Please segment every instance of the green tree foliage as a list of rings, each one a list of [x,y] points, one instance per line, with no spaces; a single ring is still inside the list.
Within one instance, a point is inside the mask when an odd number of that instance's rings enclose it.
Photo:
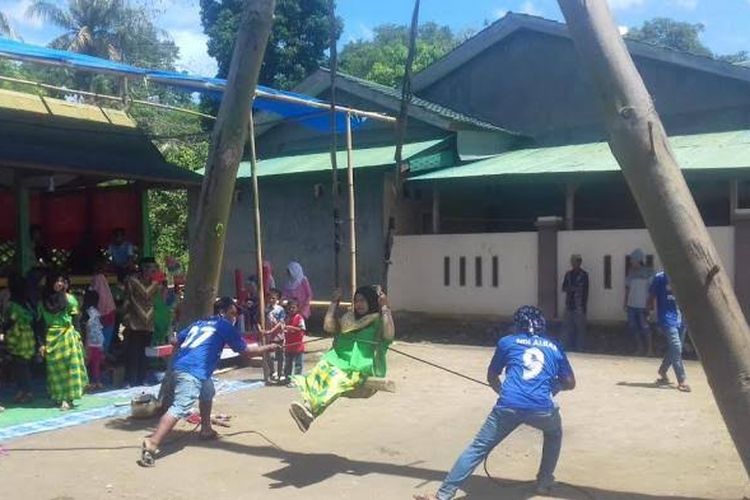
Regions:
[[[27,13],[30,17],[37,17],[65,31],[48,45],[52,47],[134,64],[142,64],[161,69],[173,69],[178,50],[174,42],[154,26],[150,19],[149,11],[142,7],[133,7],[125,0],[69,0],[67,8],[62,8],[58,3],[47,0],[35,0],[30,6]]]
[[[5,37],[13,39],[17,39],[19,38],[12,26],[6,15],[0,12],[0,37]]]
[[[324,60],[324,54],[329,45],[330,29],[328,18],[328,0],[277,0],[273,27],[266,51],[259,78],[261,84],[283,89],[291,88],[315,70]],[[244,0],[200,0],[202,25],[208,38],[208,53],[218,61],[218,77],[227,77],[233,49]],[[339,21],[338,31],[340,35],[342,25]]]
[[[339,66],[340,70],[355,76],[393,87],[401,83],[408,51],[409,27],[405,25],[384,24],[374,28],[374,37],[370,40],[359,40],[347,43],[340,54]],[[419,26],[416,50],[416,55],[413,68],[415,73],[425,68],[457,46],[464,38],[455,35],[449,27],[430,22]]]
[[[641,27],[632,29],[627,33],[626,38],[637,41],[644,42],[698,55],[712,56],[710,49],[703,44],[700,37],[705,28],[703,24],[695,24],[677,21],[669,18],[655,18],[644,22]]]
[[[150,222],[155,251],[155,257],[159,263],[165,263],[168,257],[175,257],[181,264],[183,269],[187,269],[188,259],[188,212],[187,193],[183,190],[172,191],[160,190],[149,190]],[[208,142],[199,142],[189,143],[176,141],[165,145],[162,149],[166,160],[174,164],[193,170],[197,170],[205,166],[208,154]]]
[[[669,18],[655,18],[644,22],[642,26],[631,30],[624,36],[628,39],[647,43],[697,55],[705,56],[732,63],[748,61],[748,51],[741,51],[734,54],[722,55],[715,54],[701,41],[701,35],[705,29],[704,25],[699,23],[695,24],[677,21]]]

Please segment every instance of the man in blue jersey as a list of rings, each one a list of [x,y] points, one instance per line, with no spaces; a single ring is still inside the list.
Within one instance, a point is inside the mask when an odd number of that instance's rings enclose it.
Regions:
[[[211,415],[212,403],[215,392],[211,377],[220,359],[223,348],[227,345],[240,354],[251,358],[277,349],[276,345],[256,346],[248,346],[235,327],[238,314],[238,309],[233,299],[225,297],[218,300],[214,306],[214,316],[206,320],[199,320],[178,333],[177,338],[177,351],[174,356],[173,365],[175,384],[173,403],[162,417],[156,430],[153,435],[144,439],[141,454],[141,465],[153,466],[159,445],[180,419],[189,415],[196,401],[200,401],[201,426],[200,437],[204,439],[212,439],[218,436],[211,426]]]
[[[541,311],[534,306],[522,306],[514,315],[515,333],[500,339],[488,369],[487,380],[500,397],[483,426],[472,442],[461,455],[435,495],[415,495],[416,500],[446,500],[454,497],[459,487],[498,444],[523,423],[542,431],[544,435],[542,458],[537,478],[537,491],[541,494],[549,493],[554,481],[554,471],[561,451],[562,431],[560,413],[552,396],[561,390],[572,390],[575,386],[575,377],[566,355],[560,345],[544,336],[546,332],[546,322]],[[502,383],[500,377],[504,370],[505,374]]]
[[[656,309],[659,327],[667,342],[667,351],[658,372],[659,377],[656,381],[656,385],[669,385],[670,381],[667,375],[670,365],[673,369],[678,382],[677,389],[683,392],[691,392],[691,388],[686,382],[686,374],[683,363],[682,356],[683,345],[686,331],[681,312],[678,305],[667,275],[663,271],[656,274],[652,280],[649,291],[650,293],[648,305],[649,311]]]

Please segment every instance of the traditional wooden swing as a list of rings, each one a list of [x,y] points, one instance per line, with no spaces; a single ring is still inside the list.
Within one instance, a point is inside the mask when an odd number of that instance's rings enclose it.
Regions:
[[[337,64],[335,1],[329,1],[330,44],[331,66],[330,70],[331,84],[331,98],[329,104],[320,103],[319,107],[329,109],[331,114],[331,140],[332,192],[334,228],[334,274],[336,287],[340,286],[340,232],[339,227],[340,223],[338,201],[339,185],[337,167],[337,113],[345,112],[348,203],[348,215],[350,243],[351,298],[355,294],[357,286],[357,267],[356,226],[352,126],[352,115],[397,124],[397,143],[395,157],[396,167],[400,168],[402,160],[401,155],[404,140],[408,107],[411,97],[410,85],[412,64],[414,59],[420,1],[416,0],[411,23],[409,49],[406,63],[401,106],[398,119],[383,114],[366,112],[350,108],[338,106],[336,102],[336,86]],[[254,221],[258,288],[264,291],[264,279],[262,271],[263,255],[261,232],[261,223],[254,122],[254,118],[251,111],[249,127],[251,178],[254,206]],[[379,391],[396,393],[396,383],[388,378],[368,377],[364,384],[342,396],[349,398],[369,398]],[[264,380],[270,380],[267,354],[263,362]],[[265,297],[260,293],[260,310],[265,311]],[[261,314],[261,328],[265,331],[265,317]],[[390,243],[386,249],[386,263],[390,252]],[[264,343],[263,337],[259,336],[259,342]],[[384,281],[387,277],[387,270],[384,274]]]

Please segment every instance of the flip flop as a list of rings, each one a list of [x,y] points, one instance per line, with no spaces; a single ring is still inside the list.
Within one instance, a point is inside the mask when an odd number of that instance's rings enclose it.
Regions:
[[[314,418],[312,414],[306,407],[301,404],[297,402],[292,402],[289,409],[290,414],[295,422],[299,428],[301,432],[305,433],[309,428]]]
[[[146,440],[144,440],[142,444],[141,454],[140,459],[138,462],[139,465],[146,468],[150,468],[155,466],[155,457],[159,450],[157,449],[148,449]]]
[[[666,386],[671,385],[671,384],[670,380],[666,377],[660,377],[655,381],[655,385],[660,386]]]
[[[690,386],[686,384],[679,384],[677,387],[678,390],[682,392],[688,393],[692,392],[692,390]]]

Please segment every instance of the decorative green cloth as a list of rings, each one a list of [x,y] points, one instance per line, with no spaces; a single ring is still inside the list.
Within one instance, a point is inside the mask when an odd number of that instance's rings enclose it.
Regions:
[[[169,306],[168,306],[161,293],[157,293],[154,297],[153,301],[154,313],[154,334],[152,340],[152,345],[162,345],[167,343],[170,327],[172,323],[172,319],[173,309]]]
[[[10,302],[7,311],[8,318],[12,324],[11,328],[6,332],[6,340],[8,352],[12,355],[25,360],[30,360],[34,357],[36,345],[33,328],[34,314],[31,309],[15,302]]]
[[[47,387],[50,396],[55,402],[72,401],[81,398],[88,382],[81,334],[73,327],[73,316],[78,313],[78,302],[72,295],[68,294],[68,307],[64,310],[57,313],[48,312],[40,303],[39,314],[46,326],[46,347]]]
[[[306,376],[295,376],[294,381],[313,414],[317,417],[340,396],[361,386],[369,376],[384,377],[387,371],[386,354],[390,342],[381,339],[382,321],[379,313],[372,313],[357,320],[350,311],[340,319],[341,332],[336,338],[332,347]]]

